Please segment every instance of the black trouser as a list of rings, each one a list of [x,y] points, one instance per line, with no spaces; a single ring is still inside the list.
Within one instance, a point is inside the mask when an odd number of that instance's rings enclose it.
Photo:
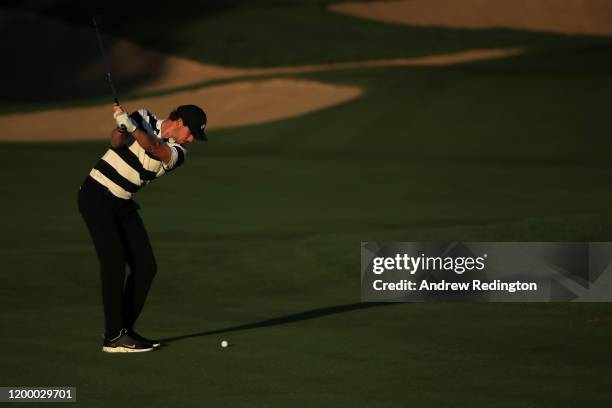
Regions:
[[[105,322],[105,336],[110,337],[116,336],[122,328],[131,328],[134,324],[141,312],[157,268],[152,248],[144,225],[137,211],[140,207],[132,200],[127,200],[116,197],[102,185],[88,176],[81,187],[78,196],[79,211],[86,223],[94,244],[99,259]],[[126,275],[126,263],[129,267],[130,273]]]

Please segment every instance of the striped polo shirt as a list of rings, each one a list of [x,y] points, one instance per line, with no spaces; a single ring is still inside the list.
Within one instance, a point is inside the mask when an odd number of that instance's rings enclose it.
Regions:
[[[139,189],[155,179],[176,168],[184,163],[187,151],[179,144],[168,141],[164,139],[164,143],[171,147],[172,155],[170,162],[166,164],[156,157],[143,149],[131,134],[124,145],[118,148],[110,147],[89,173],[91,177],[109,189],[112,194],[123,199],[130,199]],[[140,129],[151,135],[161,139],[161,124],[164,120],[159,120],[146,109],[139,109],[129,115]]]

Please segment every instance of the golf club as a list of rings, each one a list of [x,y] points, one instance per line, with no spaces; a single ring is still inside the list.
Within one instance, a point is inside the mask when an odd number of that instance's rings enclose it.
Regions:
[[[117,92],[113,82],[110,70],[110,65],[107,58],[105,51],[103,42],[98,26],[98,22],[95,15],[92,19],[93,23],[96,33],[98,42],[103,64],[106,71],[106,75],[115,103],[119,104]]]

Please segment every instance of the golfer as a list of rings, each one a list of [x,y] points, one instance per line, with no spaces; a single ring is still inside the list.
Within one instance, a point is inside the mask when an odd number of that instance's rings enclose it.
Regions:
[[[119,104],[113,104],[114,116],[117,126],[112,132],[110,142],[111,146],[89,173],[80,188],[78,196],[78,207],[91,235],[99,261],[105,324],[103,351],[109,353],[150,351],[160,346],[160,342],[143,337],[134,330],[135,323],[142,310],[156,271],[156,262],[146,229],[137,211],[139,206],[131,197],[143,186],[184,164],[187,151],[182,145],[195,140],[207,140],[205,130],[207,119],[205,112],[196,105],[183,105],[173,110],[165,120],[160,120],[146,109],[140,109],[129,115]],[[130,267],[126,275],[126,265]]]

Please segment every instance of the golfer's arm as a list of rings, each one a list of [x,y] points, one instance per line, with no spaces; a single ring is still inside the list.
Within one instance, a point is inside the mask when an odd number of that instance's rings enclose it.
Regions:
[[[159,138],[152,136],[140,129],[136,129],[132,134],[141,147],[161,160],[165,163],[170,163],[172,155],[171,148],[161,141]]]
[[[120,147],[125,144],[127,139],[129,135],[130,134],[121,132],[116,128],[112,130],[110,143],[113,148],[117,148]]]

